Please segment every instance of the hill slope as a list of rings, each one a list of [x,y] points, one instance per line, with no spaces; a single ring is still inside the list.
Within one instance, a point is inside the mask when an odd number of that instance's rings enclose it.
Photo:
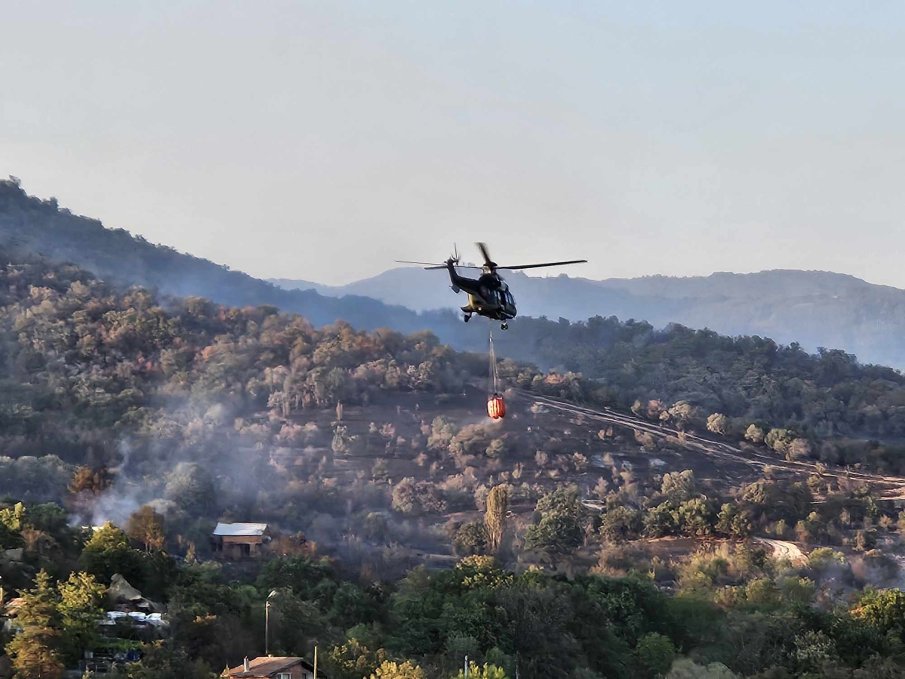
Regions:
[[[153,244],[122,229],[106,229],[100,221],[75,215],[59,207],[54,199],[44,201],[30,196],[14,181],[0,181],[0,245],[10,251],[43,256],[52,261],[73,263],[111,282],[142,285],[173,296],[200,296],[230,306],[270,305],[302,314],[317,326],[342,319],[361,329],[391,327],[406,332],[443,328],[444,324],[454,325],[448,314],[436,314],[423,318],[406,308],[390,306],[372,299],[349,297],[339,299],[322,296],[312,291],[290,291],[206,260],[178,252],[172,248]]]
[[[53,202],[27,196],[16,182],[0,182],[0,245],[12,253],[41,254],[52,260],[72,262],[112,282],[143,285],[169,295],[200,296],[231,306],[269,305],[302,314],[318,327],[341,318],[360,330],[387,327],[404,332],[431,330],[443,342],[460,349],[481,351],[487,347],[487,323],[481,322],[464,323],[450,310],[421,313],[362,297],[329,298],[312,291],[290,291],[166,247],[153,245],[122,230],[105,229],[98,221],[73,215]],[[745,410],[737,402],[752,397],[738,381],[727,383],[720,394],[701,400],[698,382],[715,370],[728,376],[746,365],[757,368],[751,356],[751,345],[767,351],[772,356],[788,356],[793,365],[807,358],[802,352],[778,353],[775,342],[732,341],[712,333],[692,333],[677,325],[658,333],[648,323],[620,324],[613,316],[574,323],[521,316],[514,321],[510,332],[497,334],[498,355],[584,373],[604,384],[614,400],[627,407],[637,396],[674,401],[692,395],[708,408],[741,417]],[[819,418],[784,407],[768,415],[769,422],[817,425]],[[517,292],[528,293],[524,299],[534,304],[543,299],[518,285],[543,283],[545,279],[513,278]],[[669,279],[643,279],[648,291],[665,294]],[[398,298],[409,300],[425,287],[421,278],[407,288]],[[828,355],[826,362],[843,362],[846,371],[855,370],[853,358]],[[560,294],[561,309],[581,298],[581,294]],[[593,282],[560,278],[562,285],[587,286]],[[753,293],[742,306],[756,311],[759,302]],[[630,300],[632,293],[617,289],[614,299]],[[886,320],[898,317],[892,297]],[[456,299],[438,279],[437,292]],[[736,365],[730,365],[727,350],[743,359]],[[413,270],[399,274],[421,277],[432,273]],[[687,342],[695,343],[697,354],[690,353]],[[867,285],[850,278],[852,286]],[[887,381],[892,371],[880,372]],[[831,280],[823,289],[833,289]],[[681,297],[669,303],[682,304]]]
[[[163,651],[174,654],[165,676],[208,677],[214,664],[250,648],[267,592],[279,592],[272,642],[305,648],[294,628],[316,631],[323,648],[365,648],[353,635],[356,628],[431,668],[447,663],[451,641],[467,639],[472,653],[519,659],[526,677],[547,676],[539,667],[594,668],[560,676],[637,678],[630,664],[647,628],[663,630],[688,647],[714,653],[715,628],[735,630],[718,657],[736,664],[738,641],[808,623],[821,644],[855,638],[860,646],[851,663],[892,646],[880,627],[873,646],[848,630],[866,628],[855,587],[899,582],[890,558],[853,556],[851,571],[843,554],[824,548],[796,572],[741,544],[749,535],[785,554],[801,552],[785,539],[855,550],[902,538],[897,509],[882,501],[903,479],[878,479],[793,458],[810,453],[791,441],[784,461],[771,431],[763,445],[736,447],[730,422],[716,427],[729,443],[686,431],[696,421],[687,407],[655,412],[650,402],[638,416],[580,407],[541,394],[595,390],[600,384],[503,362],[505,383],[517,385],[506,420],[494,422],[479,416],[484,394],[470,385],[487,370],[480,357],[455,353],[429,337],[357,332],[342,324],[318,331],[300,317],[264,308],[231,309],[196,299],[162,301],[147,290],[120,290],[75,267],[0,253],[0,494],[25,506],[2,502],[4,547],[25,557],[3,563],[3,586],[23,592],[18,620],[37,595],[27,591],[38,567],[63,578],[81,568],[105,585],[117,573],[168,609],[167,643],[143,647],[158,676]],[[644,325],[605,320],[563,327],[566,332],[591,334],[617,351],[639,350],[626,361],[640,372],[676,364],[687,374],[699,363],[735,365],[744,376],[712,374],[706,386],[718,397],[728,385],[747,382],[753,398],[782,394],[778,404],[842,420],[862,401],[872,426],[890,426],[905,398],[905,376],[846,363],[843,356],[812,357],[759,340],[752,344],[679,328],[657,334]],[[273,537],[262,558],[216,563],[209,534],[217,521],[267,522]],[[826,615],[803,604],[850,600],[855,612],[847,623],[843,606]],[[514,621],[533,635],[496,633],[486,640],[468,636],[474,630],[506,630]],[[456,564],[456,556],[492,554],[435,573],[414,567]],[[76,526],[109,519],[127,527],[103,526],[88,539]],[[773,651],[733,669],[776,667]],[[649,573],[652,579],[609,580],[600,574]],[[672,604],[654,585],[691,594]],[[359,663],[338,678],[359,678]],[[627,374],[631,391],[643,382]],[[711,549],[723,537],[735,545]],[[327,663],[347,657],[331,650]],[[432,668],[422,676],[451,676]],[[202,664],[187,665],[188,652]]]
[[[582,320],[597,315],[642,319],[659,328],[675,322],[691,327],[710,328],[722,334],[766,336],[782,343],[797,342],[812,352],[819,347],[841,348],[867,362],[905,368],[905,346],[898,339],[905,331],[905,290],[872,284],[848,275],[817,271],[774,270],[750,274],[716,273],[706,277],[679,278],[662,276],[596,281],[565,276],[541,278],[514,272],[507,276],[523,315]],[[388,302],[399,303],[416,311],[456,307],[461,298],[450,294],[444,272],[426,272],[412,268],[395,268],[377,276],[338,287],[323,286],[303,281],[276,279],[272,282],[287,289],[314,289],[326,296],[364,295]]]

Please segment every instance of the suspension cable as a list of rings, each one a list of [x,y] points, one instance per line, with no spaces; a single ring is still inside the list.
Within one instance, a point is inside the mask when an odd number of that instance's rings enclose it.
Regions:
[[[491,394],[495,394],[499,392],[499,378],[498,367],[494,348],[492,327],[489,332],[489,360],[490,364],[489,377],[489,389]]]

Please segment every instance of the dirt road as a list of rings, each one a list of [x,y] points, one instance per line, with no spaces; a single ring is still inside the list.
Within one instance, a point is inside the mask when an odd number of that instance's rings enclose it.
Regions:
[[[660,438],[669,438],[688,449],[692,449],[714,458],[748,465],[762,470],[767,466],[802,475],[818,473],[824,476],[867,483],[878,497],[889,500],[905,498],[905,477],[885,476],[824,466],[819,469],[816,463],[801,461],[788,461],[753,446],[739,447],[688,432],[681,432],[674,428],[645,420],[632,414],[623,414],[609,408],[593,409],[523,390],[515,390],[520,396],[534,401],[548,408],[555,409],[588,419],[650,434]]]
[[[787,560],[796,565],[802,565],[807,564],[808,558],[800,549],[796,544],[787,541],[758,537],[754,537],[753,540],[771,548],[774,558]]]

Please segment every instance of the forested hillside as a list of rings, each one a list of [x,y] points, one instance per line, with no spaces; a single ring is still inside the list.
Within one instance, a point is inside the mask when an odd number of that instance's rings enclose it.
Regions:
[[[724,677],[831,671],[852,677],[892,671],[905,638],[895,612],[902,606],[898,590],[861,591],[898,583],[896,563],[871,547],[897,545],[905,519],[866,486],[808,464],[792,476],[698,456],[678,438],[658,440],[629,428],[595,427],[514,395],[508,419],[493,424],[482,417],[486,358],[453,352],[428,334],[363,333],[341,323],[317,329],[304,319],[266,307],[229,308],[198,298],[164,300],[139,288],[119,289],[77,268],[4,253],[0,276],[0,468],[0,541],[2,581],[21,595],[7,614],[22,631],[6,647],[21,676],[50,676],[76,663],[81,649],[136,651],[142,659],[107,675],[124,677],[197,677],[260,652],[263,599],[275,590],[272,649],[288,654],[309,653],[317,639],[330,677],[455,677],[464,653],[479,663],[470,676],[582,679],[659,676],[669,671]],[[767,384],[810,383],[811,397],[875,405],[886,428],[897,422],[890,409],[904,391],[896,372],[862,367],[834,354],[816,358],[758,340],[736,341],[677,328],[663,335],[646,326],[599,320],[584,326],[564,325],[549,341],[624,349],[623,380],[596,381],[506,361],[501,368],[505,384],[573,399],[630,401],[643,416],[692,428],[700,419],[693,406],[645,401],[649,380],[672,381],[677,369],[690,374],[670,395],[708,383],[693,373],[700,365],[736,366],[757,396]],[[93,625],[116,572],[165,609],[167,625],[152,634],[119,626],[113,639]],[[225,564],[211,553],[210,532],[217,521],[266,521],[275,534],[271,554],[260,564]],[[777,457],[816,457],[826,431],[788,433],[767,425],[751,444]],[[747,540],[752,534],[795,539],[812,548],[810,562],[780,560]],[[715,437],[737,437],[748,406],[738,402],[737,420],[704,417]],[[716,385],[738,377],[728,370]]]
[[[439,392],[460,391],[469,371],[484,365],[444,347],[432,335],[405,336],[385,330],[368,336],[342,323],[317,330],[302,317],[279,314],[274,307],[227,308],[200,298],[171,299],[165,310],[152,293],[136,288],[121,292],[73,266],[52,266],[41,260],[11,261],[0,269],[0,326],[4,339],[2,359],[2,446],[20,455],[55,451],[65,462],[106,466],[126,457],[130,465],[161,465],[185,448],[204,448],[202,431],[222,427],[253,431],[259,424],[241,418],[270,408],[287,416],[296,410],[368,402],[382,390]],[[214,443],[209,455],[225,455]]]
[[[163,246],[151,244],[120,229],[107,229],[99,221],[73,215],[52,200],[44,201],[27,195],[15,181],[0,181],[0,243],[13,253],[39,254],[57,262],[70,262],[111,282],[141,285],[165,294],[202,297],[227,305],[273,305],[284,311],[300,313],[317,327],[340,319],[359,329],[391,328],[404,333],[430,330],[443,342],[460,350],[481,351],[487,346],[487,332],[485,323],[464,324],[453,311],[417,313],[361,296],[324,297],[311,290],[286,290],[249,276]],[[601,316],[646,319],[633,325],[648,328],[640,334],[667,338],[671,331],[653,333],[656,326],[683,317],[677,310],[696,296],[711,296],[715,288],[722,291],[720,319],[741,314],[755,325],[734,324],[724,332],[747,334],[745,328],[772,333],[794,344],[796,323],[783,321],[771,299],[783,297],[785,285],[774,279],[753,282],[760,274],[740,279],[728,274],[701,281],[690,279],[674,286],[670,279],[656,278],[608,282],[615,295],[585,302],[584,282],[567,278],[551,279],[549,284],[567,289],[550,292],[543,280],[521,276],[513,281],[523,315],[540,312],[533,304],[553,304],[550,317],[585,319],[602,310]],[[817,299],[825,300],[840,292],[840,299],[853,299],[860,316],[849,316],[830,306],[796,307],[804,329],[828,320],[838,321],[847,333],[870,332],[875,340],[865,355],[887,357],[893,365],[900,365],[897,327],[886,327],[900,316],[895,289],[873,287],[846,276],[840,289],[833,274],[785,274],[800,279],[790,285]],[[521,317],[513,321],[513,332],[501,336],[507,356],[549,368],[571,367],[593,376],[601,375],[602,352],[608,350],[606,340],[585,328],[601,325],[599,320],[573,322]],[[424,289],[432,289],[453,303],[463,298],[450,293],[441,273],[417,271],[399,272],[391,299],[402,304],[418,299]],[[805,334],[800,346],[853,347],[852,335]],[[665,313],[650,307],[650,318],[645,318],[630,299],[639,294],[650,299],[668,299]],[[690,319],[690,325],[721,327],[704,315]],[[369,294],[377,294],[381,288],[374,284]],[[756,323],[772,318],[765,327]],[[745,296],[737,305],[731,300]],[[688,290],[687,298],[678,291]]]
[[[728,338],[707,330],[691,330],[677,324],[658,331],[647,323],[597,317],[583,323],[553,322],[535,319],[521,319],[513,332],[496,337],[496,346],[503,355],[518,355],[520,346],[528,346],[548,364],[584,375],[578,396],[593,403],[631,409],[655,419],[678,421],[701,430],[709,426],[711,416],[719,416],[719,433],[738,438],[750,435],[757,440],[757,431],[775,429],[781,441],[775,448],[785,454],[789,440],[803,436],[811,441],[806,455],[839,464],[869,463],[875,468],[898,473],[905,471],[905,376],[893,369],[859,364],[855,357],[835,349],[811,355],[796,345],[783,346],[759,337]]]
[[[777,448],[784,454],[793,439],[810,441],[805,455],[840,464],[868,463],[872,468],[900,472],[905,466],[900,442],[905,433],[903,376],[891,369],[861,365],[853,356],[837,350],[823,350],[815,356],[793,343],[787,347],[759,337],[726,338],[713,332],[672,325],[657,330],[648,322],[596,317],[584,322],[518,317],[509,332],[495,333],[500,355],[582,375],[581,397],[599,404],[630,408],[638,401],[655,417],[671,417],[667,411],[677,403],[686,403],[683,418],[703,430],[711,414],[725,416],[724,434],[742,439],[750,428],[779,431]],[[362,298],[328,299],[311,292],[291,292],[164,247],[151,245],[120,230],[105,229],[99,222],[74,216],[54,203],[27,196],[15,181],[0,182],[0,241],[9,244],[10,257],[44,252],[53,261],[70,260],[115,283],[150,285],[163,293],[187,293],[230,304],[270,305],[285,311],[300,311],[315,328],[339,318],[358,328],[388,327],[405,331],[426,326],[436,329],[438,338],[460,348],[482,352],[487,342],[487,323],[465,324],[448,312],[419,317],[405,309],[393,308]],[[646,292],[664,293],[664,280],[645,280]],[[828,280],[817,286],[826,293],[833,287]]]
[[[905,368],[905,349],[898,339],[905,330],[905,290],[871,284],[848,275],[817,271],[775,270],[749,274],[715,273],[709,276],[683,278],[663,276],[598,281],[575,277],[582,272],[569,270],[569,275],[538,277],[510,271],[506,277],[516,297],[521,315],[580,321],[597,315],[649,321],[657,329],[676,322],[694,328],[708,328],[725,335],[760,335],[788,344],[795,342],[812,352],[821,347],[842,349],[868,362]],[[373,277],[341,286],[326,286],[304,281],[273,279],[275,283],[287,289],[312,290],[328,296],[363,295],[419,311],[458,307],[462,297],[449,292],[444,271],[427,272],[416,268],[395,268]]]
[[[155,245],[122,229],[106,229],[99,221],[75,215],[58,206],[55,199],[43,200],[28,196],[15,180],[0,181],[0,244],[10,251],[43,256],[53,261],[73,263],[107,281],[139,285],[171,295],[204,297],[219,303],[237,306],[270,304],[287,311],[302,313],[312,324],[321,325],[342,319],[361,329],[392,327],[404,332],[413,332],[445,323],[453,326],[450,314],[437,314],[425,319],[406,309],[390,306],[372,299],[352,297],[339,300],[322,296],[310,291],[288,291],[242,273],[161,245]]]

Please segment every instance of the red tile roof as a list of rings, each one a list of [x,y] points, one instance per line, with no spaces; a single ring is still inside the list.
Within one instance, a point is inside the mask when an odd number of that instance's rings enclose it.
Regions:
[[[310,665],[302,657],[260,657],[249,660],[249,670],[245,672],[244,665],[240,665],[234,668],[229,669],[228,677],[237,679],[240,678],[250,679],[259,678],[265,678],[277,672],[285,670],[297,664],[301,664],[307,668],[312,669]]]

